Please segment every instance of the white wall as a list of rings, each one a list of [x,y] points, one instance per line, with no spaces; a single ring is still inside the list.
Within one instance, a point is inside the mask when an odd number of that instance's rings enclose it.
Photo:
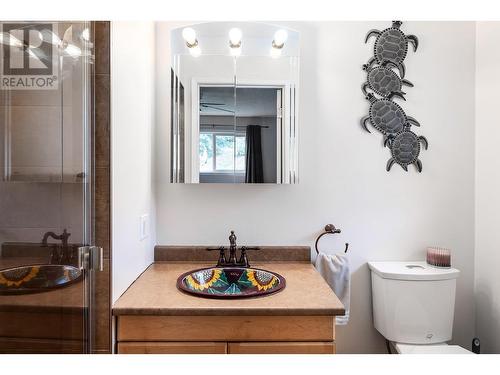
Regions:
[[[500,22],[478,22],[476,30],[476,206],[475,296],[476,300],[476,333],[481,340],[481,351],[488,353],[500,353],[500,274],[498,268],[500,261],[500,233],[497,226],[500,221],[500,172],[499,155],[500,129],[498,125],[498,92],[500,85],[500,51],[498,47],[500,39]]]
[[[152,155],[154,151],[152,139],[152,128],[154,120],[154,89],[155,39],[153,22],[111,22],[111,88],[112,188],[112,223],[113,303],[153,260],[153,250],[155,233],[150,231],[154,227],[154,199],[152,179]],[[140,240],[140,217],[144,214],[149,214],[150,230],[149,238]]]
[[[416,132],[429,138],[429,151],[422,151],[423,173],[419,175],[412,167],[407,174],[396,164],[390,174],[384,170],[390,152],[383,148],[380,135],[366,133],[360,128],[359,119],[368,112],[368,105],[359,88],[367,75],[360,69],[372,53],[372,41],[368,46],[363,43],[366,32],[372,28],[386,28],[389,22],[299,22],[286,25],[301,31],[300,120],[300,185],[169,185],[168,133],[169,129],[169,23],[157,23],[157,114],[156,135],[157,243],[162,244],[225,244],[230,229],[235,229],[240,244],[277,245],[311,245],[326,223],[333,223],[343,229],[341,236],[322,240],[321,247],[329,253],[341,249],[344,241],[350,242],[350,257],[353,266],[352,315],[349,325],[338,329],[338,351],[342,353],[372,353],[385,351],[383,338],[374,330],[372,322],[369,271],[365,262],[372,260],[406,260],[423,259],[426,246],[437,245],[453,248],[453,264],[462,271],[458,283],[454,336],[454,342],[469,347],[474,331],[473,297],[474,245],[474,92],[475,24],[471,22],[406,22],[401,29],[420,38],[418,53],[409,52],[406,62],[408,78],[416,87],[407,89],[408,101],[402,106],[423,125]]]

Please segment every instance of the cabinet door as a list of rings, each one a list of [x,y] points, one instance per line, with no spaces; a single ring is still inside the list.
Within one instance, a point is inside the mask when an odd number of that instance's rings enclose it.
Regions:
[[[227,344],[224,342],[118,342],[118,354],[227,354]]]
[[[228,345],[228,353],[231,354],[335,354],[335,342],[230,342]]]

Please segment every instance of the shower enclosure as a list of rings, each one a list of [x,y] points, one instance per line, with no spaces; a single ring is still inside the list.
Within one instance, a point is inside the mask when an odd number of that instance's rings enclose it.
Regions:
[[[96,291],[95,280],[103,265],[101,248],[95,246],[95,225],[94,184],[95,180],[94,93],[94,25],[90,22],[10,22],[0,22],[0,287],[0,353],[90,353],[94,351],[96,326]]]

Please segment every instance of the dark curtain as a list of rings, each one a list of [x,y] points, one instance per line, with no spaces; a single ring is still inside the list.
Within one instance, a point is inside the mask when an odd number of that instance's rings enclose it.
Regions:
[[[249,125],[246,129],[246,168],[245,183],[264,183],[263,172],[262,147],[261,142],[261,127],[257,125]]]

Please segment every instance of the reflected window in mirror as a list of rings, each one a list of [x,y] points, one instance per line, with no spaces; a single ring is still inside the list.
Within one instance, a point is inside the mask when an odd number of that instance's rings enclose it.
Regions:
[[[224,87],[200,87],[199,140],[199,181],[205,183],[216,182],[275,183],[280,178],[277,174],[282,170],[281,161],[277,156],[280,151],[280,143],[282,128],[282,117],[277,115],[282,105],[281,101],[283,88],[278,87],[237,87],[236,89]]]

